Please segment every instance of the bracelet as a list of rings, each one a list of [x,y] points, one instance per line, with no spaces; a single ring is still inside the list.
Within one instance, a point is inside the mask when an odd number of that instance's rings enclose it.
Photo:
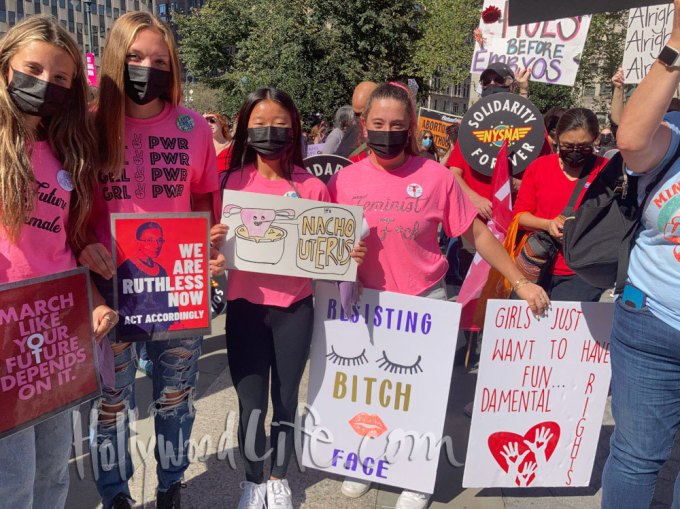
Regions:
[[[512,286],[512,290],[516,292],[517,289],[527,284],[531,284],[531,281],[524,277],[516,281]]]

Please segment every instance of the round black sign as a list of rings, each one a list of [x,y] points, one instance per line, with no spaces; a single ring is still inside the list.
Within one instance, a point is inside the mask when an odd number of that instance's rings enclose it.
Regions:
[[[303,161],[306,169],[311,174],[315,176],[327,184],[331,177],[341,169],[352,164],[352,161],[343,157],[336,155],[328,155],[322,154],[305,158]]]
[[[540,155],[545,139],[545,133],[542,113],[528,99],[512,93],[497,93],[481,99],[470,108],[462,120],[458,139],[463,157],[473,169],[487,176],[491,176],[495,167],[497,155],[505,140],[508,140],[508,153],[511,172],[514,176],[520,173]]]

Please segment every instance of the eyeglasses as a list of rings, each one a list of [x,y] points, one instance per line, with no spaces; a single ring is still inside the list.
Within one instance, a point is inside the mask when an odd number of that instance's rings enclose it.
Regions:
[[[214,117],[205,117],[206,121],[211,124],[214,124],[218,122],[218,120]]]
[[[433,139],[432,136],[425,136],[424,135],[423,140],[430,139],[430,140]]]
[[[577,144],[579,145],[571,144],[565,144],[559,143],[558,145],[560,150],[571,151],[577,151],[581,152],[585,154],[592,153],[594,150],[592,144]]]

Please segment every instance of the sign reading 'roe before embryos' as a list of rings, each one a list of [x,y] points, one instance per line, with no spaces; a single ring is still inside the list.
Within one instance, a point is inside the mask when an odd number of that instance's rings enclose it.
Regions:
[[[487,309],[472,423],[463,482],[463,487],[564,487],[589,485],[611,376],[609,342],[614,306],[608,303],[553,302],[547,318],[536,320],[524,301],[490,300]]]
[[[228,268],[252,272],[342,281],[356,281],[357,266],[350,254],[360,239],[363,213],[362,207],[342,205],[284,196],[224,190],[221,223],[229,225],[229,229],[222,249],[227,261]]]
[[[433,493],[439,458],[450,385],[461,306],[457,303],[365,289],[359,302],[343,314],[337,286],[327,283],[318,283],[315,294],[315,315],[310,370],[303,465],[320,470],[428,493]]]
[[[510,27],[508,19],[508,0],[500,4],[502,15],[499,21],[488,24],[480,20],[479,30],[484,40],[482,44],[478,41],[475,45],[471,68],[471,73],[481,73],[492,63],[499,61],[508,64],[516,73],[519,68],[531,68],[533,81],[570,86],[574,85],[580,62],[580,56],[583,50],[589,29],[591,16],[576,16],[557,20],[545,21]],[[497,0],[484,0],[484,8],[500,5]]]
[[[94,350],[94,340],[92,335],[89,272],[82,268],[71,271],[0,286],[0,439],[45,420],[59,412],[76,407],[81,403],[99,396],[100,390]]]

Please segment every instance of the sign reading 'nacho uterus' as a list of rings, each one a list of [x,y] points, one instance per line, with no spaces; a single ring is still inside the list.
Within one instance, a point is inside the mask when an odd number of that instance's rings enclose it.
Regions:
[[[355,281],[357,266],[350,254],[360,238],[363,213],[361,207],[341,205],[289,197],[234,191],[224,191],[221,223],[230,226],[223,248],[228,268],[254,272],[330,280]]]

